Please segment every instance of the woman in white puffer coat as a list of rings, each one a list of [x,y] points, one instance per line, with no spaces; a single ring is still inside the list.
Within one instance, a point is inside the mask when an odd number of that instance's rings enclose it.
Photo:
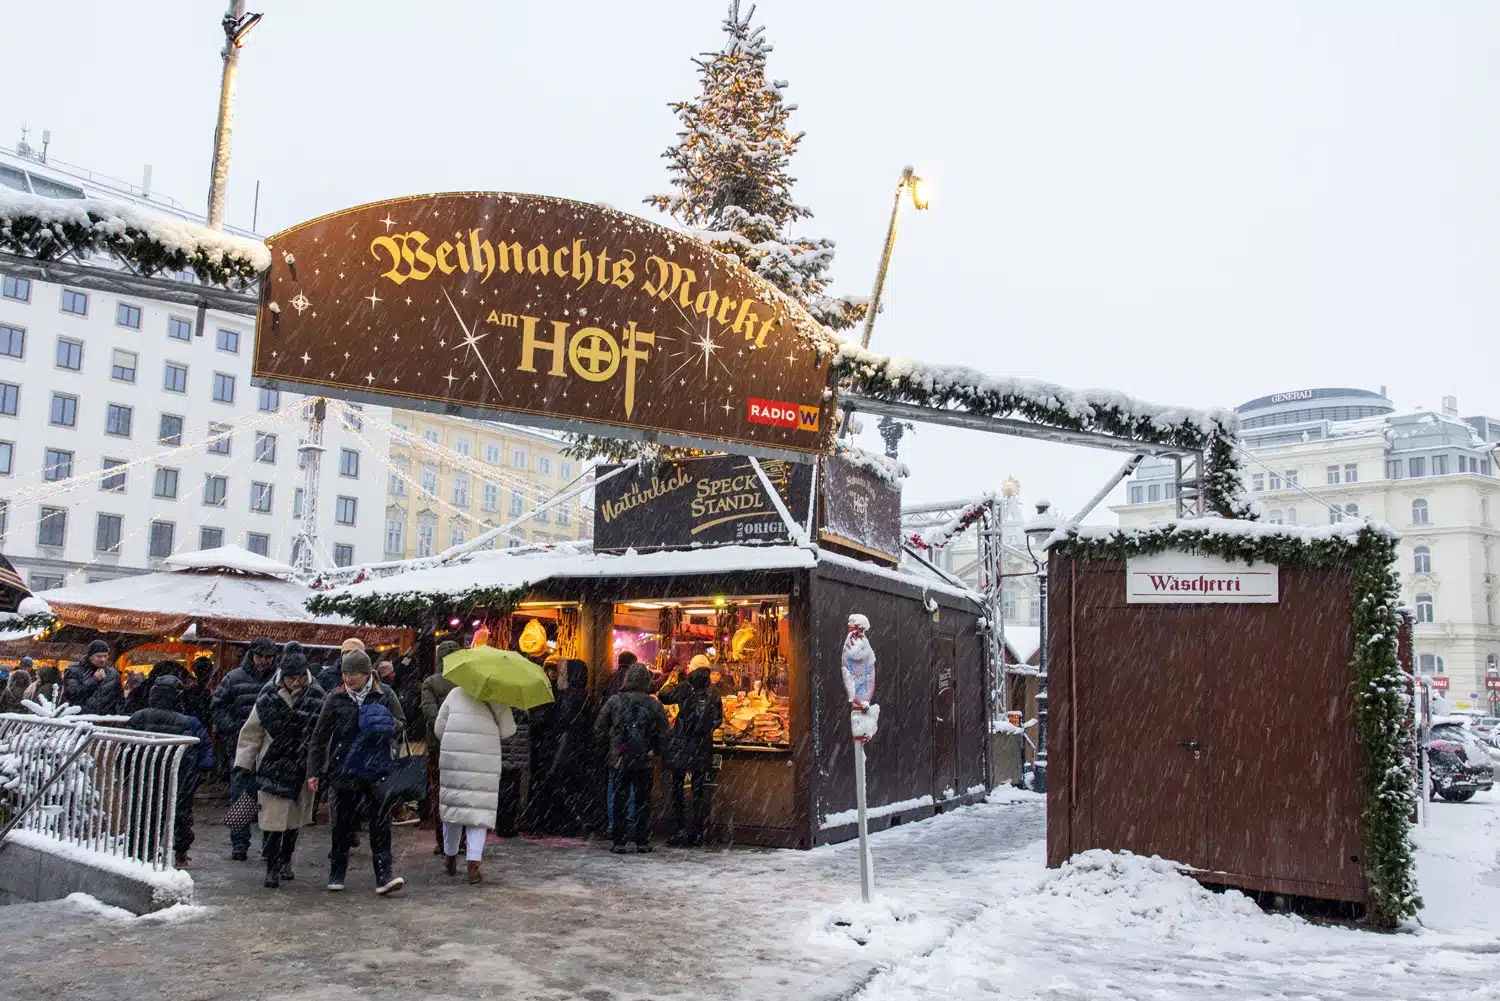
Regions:
[[[434,723],[434,731],[441,742],[439,768],[439,814],[442,821],[446,870],[450,876],[456,875],[460,836],[466,832],[468,883],[481,884],[480,862],[488,830],[495,824],[502,762],[502,741],[515,733],[516,724],[509,706],[477,701],[457,687],[444,699]]]

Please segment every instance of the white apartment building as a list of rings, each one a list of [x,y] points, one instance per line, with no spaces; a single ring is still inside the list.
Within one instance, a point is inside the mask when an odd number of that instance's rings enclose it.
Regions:
[[[1484,674],[1500,667],[1500,493],[1495,452],[1500,439],[1500,420],[1482,416],[1459,418],[1456,399],[1446,398],[1441,409],[1399,413],[1382,392],[1334,388],[1303,390],[1260,398],[1238,407],[1244,443],[1254,457],[1244,462],[1245,486],[1268,522],[1310,525],[1363,516],[1399,530],[1398,565],[1404,601],[1415,610],[1414,640],[1417,670],[1446,684],[1448,707],[1459,711],[1490,708]],[[1145,463],[1128,485],[1127,504],[1113,508],[1124,527],[1136,527],[1175,516],[1172,464],[1159,461]]]
[[[0,547],[34,591],[60,586],[66,578],[94,580],[153,570],[171,553],[232,544],[289,562],[304,500],[298,448],[306,428],[299,406],[306,398],[251,386],[254,315],[209,308],[203,315],[155,290],[195,285],[190,274],[177,283],[153,281],[88,282],[79,277],[92,268],[122,276],[119,266],[107,257],[71,266],[75,281],[40,279],[21,261],[0,259]],[[329,420],[325,429],[318,492],[318,562],[348,565],[380,559],[389,439],[372,427]],[[0,148],[0,186],[53,198],[94,198],[131,204],[194,223],[203,221],[171,199],[79,169]],[[389,419],[389,408],[371,408],[368,415]]]

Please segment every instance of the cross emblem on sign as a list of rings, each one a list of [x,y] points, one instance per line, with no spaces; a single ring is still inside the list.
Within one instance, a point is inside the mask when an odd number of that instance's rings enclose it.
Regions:
[[[589,381],[602,382],[611,379],[618,369],[620,360],[619,345],[610,333],[598,327],[587,327],[579,330],[572,337],[569,347],[569,357],[576,374]]]

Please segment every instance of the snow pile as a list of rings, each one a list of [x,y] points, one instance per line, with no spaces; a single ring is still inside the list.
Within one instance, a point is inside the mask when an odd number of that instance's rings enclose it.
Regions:
[[[1186,931],[1195,933],[1212,923],[1265,917],[1253,900],[1237,891],[1212,892],[1179,871],[1177,864],[1160,858],[1094,849],[1077,854],[1060,868],[1048,872],[1024,907],[1070,923],[1077,928],[1143,929],[1160,938],[1174,938]]]
[[[8,842],[24,846],[59,857],[76,864],[106,871],[151,886],[154,901],[159,905],[187,904],[193,901],[194,883],[188,872],[176,869],[157,870],[148,864],[134,859],[105,854],[34,831],[14,830],[7,837]]]
[[[812,916],[808,924],[807,945],[817,951],[867,952],[877,959],[920,952],[930,948],[947,935],[949,928],[948,922],[912,910],[900,902],[877,896],[868,904],[851,900],[819,911]]]
[[[838,457],[859,468],[873,473],[888,483],[899,486],[902,480],[910,476],[910,469],[906,464],[896,459],[843,442],[836,442],[835,453]]]
[[[236,545],[231,544],[212,549],[175,554],[163,560],[166,565],[177,570],[214,570],[256,576],[292,576],[295,572],[293,567],[250,552]]]
[[[1012,805],[1034,803],[1046,803],[1046,794],[1024,789],[1008,784],[1004,784],[997,787],[989,792],[985,799],[986,803],[994,805]],[[1004,724],[1019,734],[1024,734],[1024,729],[1008,724]]]
[[[915,798],[867,808],[867,818],[874,819],[929,807],[935,803],[930,794]],[[855,823],[857,819],[857,809],[849,809],[824,815],[820,825],[820,830],[826,830]]]
[[[75,892],[64,898],[62,903],[71,907],[75,911],[109,921],[162,925],[173,925],[185,923],[206,916],[212,908],[200,905],[177,903],[157,911],[136,915],[129,911],[103,902],[87,893]]]
[[[1101,525],[1082,525],[1068,529],[1068,535],[1084,542],[1133,541],[1162,534],[1184,536],[1192,533],[1253,539],[1287,538],[1307,542],[1340,541],[1353,546],[1362,530],[1369,529],[1396,541],[1400,535],[1388,524],[1362,521],[1346,522],[1329,525],[1303,526],[1264,523],[1235,518],[1204,517],[1206,518],[1172,520],[1141,528],[1123,528]],[[1048,541],[1049,547],[1063,540],[1055,533]]]

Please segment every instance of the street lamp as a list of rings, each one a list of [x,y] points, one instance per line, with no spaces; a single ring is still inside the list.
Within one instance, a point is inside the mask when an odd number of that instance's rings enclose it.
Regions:
[[[231,0],[230,6],[222,18],[221,24],[225,38],[220,98],[208,200],[207,225],[212,229],[223,229],[225,214],[225,202],[232,136],[233,107],[239,50],[243,47],[250,33],[262,19],[262,13],[245,13],[245,0]]]
[[[1033,773],[1033,790],[1044,793],[1047,789],[1048,707],[1048,570],[1046,549],[1051,536],[1060,525],[1059,519],[1050,513],[1050,502],[1040,499],[1036,504],[1036,515],[1026,521],[1023,530],[1026,536],[1028,553],[1036,567],[1040,613],[1039,620],[1039,651],[1037,713],[1038,731],[1036,756]]]
[[[925,183],[915,172],[913,167],[909,165],[904,168],[896,190],[886,238],[862,332],[861,347],[867,349],[871,341],[875,320],[879,311],[881,298],[892,255],[898,229],[899,215],[903,199],[909,195],[915,209],[922,211],[928,210],[930,202]],[[882,420],[882,435],[887,438],[887,454],[893,457],[904,428],[898,426],[893,427]],[[840,437],[846,436],[851,422],[852,408],[845,406]]]

